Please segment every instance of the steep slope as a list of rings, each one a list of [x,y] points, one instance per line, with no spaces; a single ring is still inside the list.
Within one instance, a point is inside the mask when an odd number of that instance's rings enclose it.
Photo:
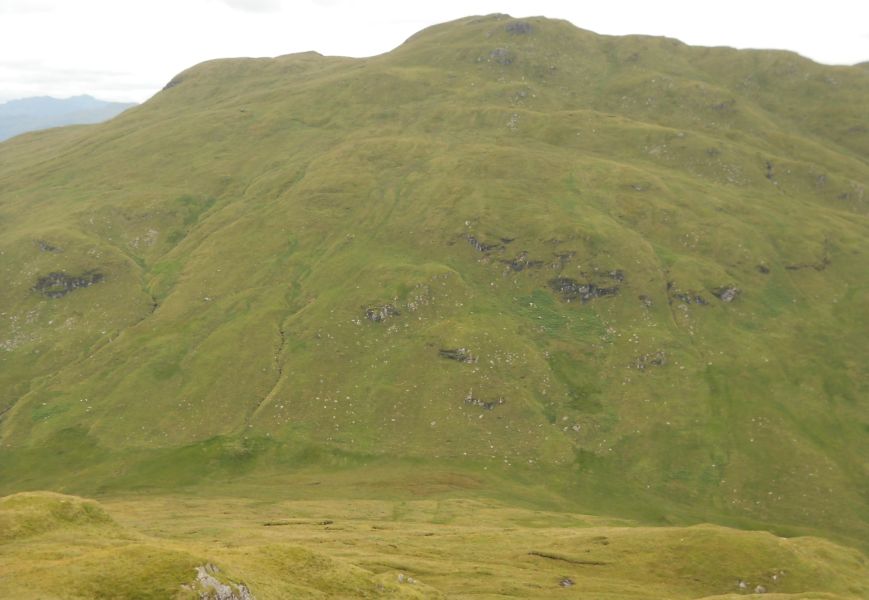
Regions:
[[[0,105],[0,141],[26,132],[67,125],[101,123],[136,105],[132,103],[108,102],[84,95],[63,99],[44,97],[33,97],[9,101]]]
[[[82,491],[185,485],[228,476],[273,477],[309,465],[349,465],[404,461],[546,487],[575,507],[654,520],[728,522],[867,539],[867,249],[869,72],[857,67],[823,67],[790,53],[693,48],[670,39],[597,36],[564,22],[494,16],[462,20],[425,30],[391,53],[364,60],[305,55],[212,61],[183,72],[151,100],[104,125],[29,134],[0,145],[0,313],[0,488],[6,491],[44,487]]]

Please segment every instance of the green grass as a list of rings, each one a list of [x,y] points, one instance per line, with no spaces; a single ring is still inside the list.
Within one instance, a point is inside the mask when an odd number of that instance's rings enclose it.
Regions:
[[[508,17],[469,18],[428,29],[390,53],[366,60],[302,55],[211,61],[182,72],[176,85],[108,123],[23,135],[0,146],[0,492],[47,489],[87,495],[232,489],[242,498],[265,479],[290,480],[301,472],[449,472],[479,480],[491,500],[675,526],[707,523],[823,537],[865,550],[869,538],[865,338],[869,332],[866,102],[869,80],[866,68],[821,66],[789,53],[695,48],[660,38],[599,36],[559,21],[534,18],[526,36],[507,32]],[[32,289],[41,275],[103,273],[101,283],[47,299]],[[565,302],[549,284],[556,276],[619,290],[618,295]],[[391,304],[401,313],[378,323],[366,319],[366,309]],[[479,360],[470,364],[443,359],[438,350],[466,348]],[[731,303],[713,295],[725,285],[742,291]],[[508,48],[512,64],[491,60],[496,48]],[[492,247],[481,253],[468,237]]]
[[[21,494],[0,499],[0,523],[41,523],[12,544],[7,534],[0,535],[0,595],[23,598],[137,598],[198,597],[181,587],[193,583],[196,566],[216,564],[221,582],[247,585],[256,598],[458,598],[489,597],[550,598],[554,596],[612,598],[701,598],[740,593],[739,580],[750,584],[749,592],[760,585],[781,598],[858,598],[867,593],[865,557],[854,551],[813,537],[784,539],[765,533],[711,526],[647,528],[626,522],[585,515],[520,508],[481,498],[445,499],[428,491],[424,497],[404,501],[323,499],[309,493],[306,499],[241,500],[233,497],[186,495],[121,497],[98,503],[56,494]],[[575,584],[567,589],[559,584],[567,577]]]

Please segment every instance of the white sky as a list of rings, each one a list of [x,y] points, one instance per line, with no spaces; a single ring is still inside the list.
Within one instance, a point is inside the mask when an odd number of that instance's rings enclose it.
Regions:
[[[869,60],[869,0],[520,0],[249,0],[0,0],[0,102],[14,98],[38,95],[67,96],[86,93],[110,100],[143,101],[162,87],[175,74],[206,59],[235,56],[272,56],[310,50],[332,55],[368,56],[388,51],[427,25],[476,14],[507,13],[517,17],[536,15],[567,19],[579,27],[608,35],[636,33],[671,36],[693,45],[724,45],[742,48],[779,48],[793,50],[822,63],[849,64]]]

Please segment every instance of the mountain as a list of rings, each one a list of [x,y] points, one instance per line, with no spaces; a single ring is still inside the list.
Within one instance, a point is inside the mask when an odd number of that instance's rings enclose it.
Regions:
[[[42,489],[120,499],[136,494],[160,516],[155,495],[185,493],[200,498],[356,499],[365,519],[430,514],[432,526],[472,517],[446,500],[470,496],[530,512],[500,513],[511,526],[532,527],[537,509],[628,520],[619,523],[683,526],[704,523],[824,538],[865,550],[869,532],[867,457],[869,199],[869,74],[864,68],[821,66],[790,52],[691,47],[669,38],[600,36],[562,21],[489,15],[426,28],[390,53],[364,60],[303,53],[270,59],[215,59],[182,72],[152,99],[99,126],[32,133],[0,144],[0,493]],[[735,593],[736,570],[721,570],[721,580],[693,592],[659,590],[660,598]],[[687,527],[709,545],[673,561],[702,560],[713,572],[718,539]],[[727,547],[773,570],[779,559],[747,542]],[[832,574],[813,577],[791,591],[834,591]],[[831,553],[804,551],[833,570]],[[491,505],[468,504],[484,524]],[[617,597],[656,597],[638,587]],[[783,540],[769,546],[796,550],[802,542]],[[130,522],[147,523],[129,501]],[[386,498],[399,498],[393,508],[373,508]],[[581,522],[552,516],[551,527]]]
[[[67,125],[99,123],[110,119],[136,104],[102,101],[87,95],[82,95],[63,99],[48,97],[35,97],[12,100],[0,105],[0,141],[26,132]]]

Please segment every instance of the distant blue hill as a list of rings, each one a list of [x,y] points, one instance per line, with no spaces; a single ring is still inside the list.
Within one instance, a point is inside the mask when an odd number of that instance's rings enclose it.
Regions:
[[[135,105],[134,103],[126,103],[103,101],[87,95],[83,95],[64,99],[48,97],[35,97],[13,100],[0,105],[0,141],[25,132],[66,125],[98,123],[109,119]]]

